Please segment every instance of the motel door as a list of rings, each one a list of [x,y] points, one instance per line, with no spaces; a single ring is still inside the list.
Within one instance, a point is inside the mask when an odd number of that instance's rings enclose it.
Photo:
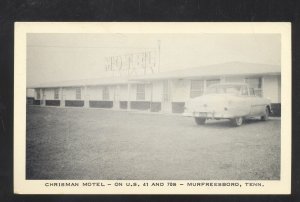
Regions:
[[[113,106],[115,109],[119,109],[120,107],[120,85],[119,87],[118,85],[114,87],[114,101]]]
[[[171,112],[171,108],[170,91],[170,83],[168,79],[167,81],[163,81],[163,85],[162,100],[162,112],[170,113]]]

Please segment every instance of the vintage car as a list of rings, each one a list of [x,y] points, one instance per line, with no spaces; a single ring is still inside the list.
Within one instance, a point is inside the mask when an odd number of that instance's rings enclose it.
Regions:
[[[215,84],[208,87],[202,96],[196,97],[187,101],[185,104],[185,110],[183,114],[185,116],[195,117],[195,122],[199,125],[205,124],[207,120],[212,119],[229,119],[234,126],[240,126],[246,118],[259,117],[263,121],[268,120],[270,112],[272,112],[271,107],[270,100],[265,98],[260,97],[255,94],[255,89],[251,88],[245,83],[222,83],[218,84]]]

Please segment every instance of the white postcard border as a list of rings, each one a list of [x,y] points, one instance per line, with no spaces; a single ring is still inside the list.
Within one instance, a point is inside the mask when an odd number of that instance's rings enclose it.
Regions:
[[[291,23],[285,22],[239,23],[179,23],[175,22],[169,23],[125,23],[113,22],[93,23],[73,22],[69,23],[47,22],[15,22],[14,87],[14,192],[17,194],[290,194],[291,192],[291,83]],[[149,33],[214,33],[277,33],[281,34],[281,85],[281,111],[281,167],[280,180],[259,181],[223,180],[210,180],[206,181],[202,180],[132,180],[41,180],[26,180],[26,75],[26,33]],[[89,183],[112,184],[108,186],[46,186],[46,183]],[[186,184],[191,182],[208,183],[238,183],[243,186],[210,186],[188,187]],[[154,186],[126,186],[126,183],[137,183],[141,185],[148,182],[149,183],[155,182],[164,183],[164,186],[152,187]],[[264,186],[245,186],[245,183],[260,183]],[[172,182],[185,185],[167,186],[168,182]],[[125,186],[114,186],[116,183],[121,183]]]

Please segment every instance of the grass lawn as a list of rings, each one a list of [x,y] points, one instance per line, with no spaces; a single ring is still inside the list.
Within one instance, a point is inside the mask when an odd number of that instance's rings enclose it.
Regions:
[[[59,108],[28,106],[27,111],[26,159],[26,179],[68,179],[137,180],[217,180],[275,180],[280,179],[280,119],[274,119],[264,122],[252,120],[237,128],[231,126],[229,121],[210,121],[206,126],[197,126],[192,118],[178,116],[155,114],[149,114],[107,110],[74,108]]]

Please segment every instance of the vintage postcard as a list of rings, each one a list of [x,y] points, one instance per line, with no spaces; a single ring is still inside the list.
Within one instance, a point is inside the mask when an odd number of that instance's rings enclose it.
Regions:
[[[18,194],[290,194],[291,190],[291,24],[287,22],[256,23],[88,23],[16,22],[15,28],[14,109],[14,192]]]

